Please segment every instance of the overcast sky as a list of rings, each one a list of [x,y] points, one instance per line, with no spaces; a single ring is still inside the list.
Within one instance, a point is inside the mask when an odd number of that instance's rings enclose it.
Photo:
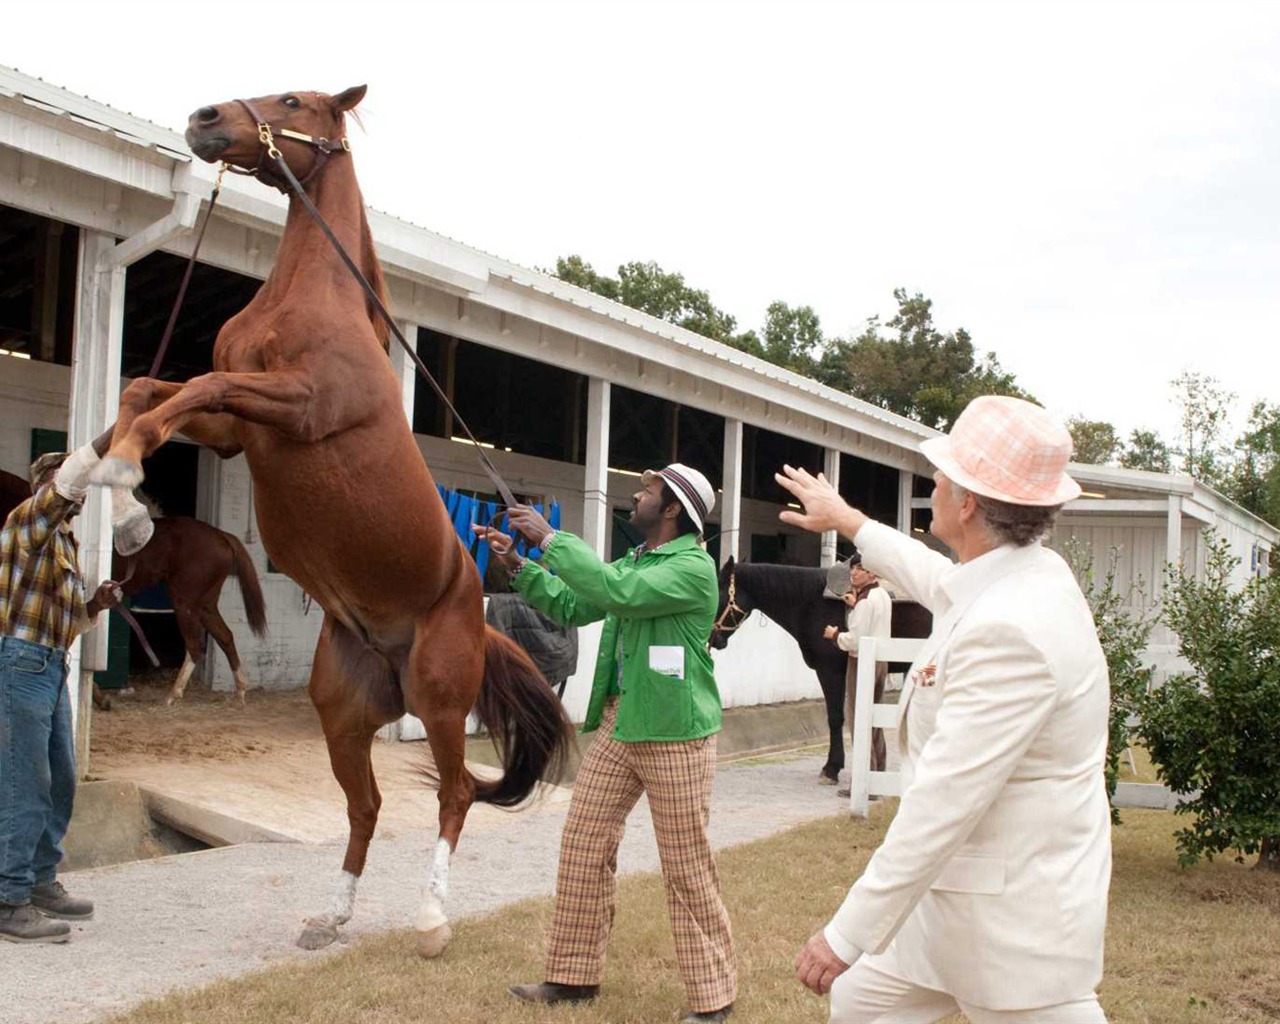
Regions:
[[[623,261],[652,259],[704,289],[744,327],[758,327],[773,299],[816,308],[828,335],[856,333],[870,314],[890,315],[897,285],[928,295],[944,330],[963,326],[1052,411],[1175,432],[1167,382],[1185,368],[1213,375],[1248,403],[1280,394],[1280,3],[1087,2],[945,3],[556,2],[99,3],[6,4],[0,62],[178,130],[199,104],[295,89],[339,90],[366,81],[365,132],[353,132],[362,187],[370,204],[504,258],[539,268],[575,252],[609,274]]]

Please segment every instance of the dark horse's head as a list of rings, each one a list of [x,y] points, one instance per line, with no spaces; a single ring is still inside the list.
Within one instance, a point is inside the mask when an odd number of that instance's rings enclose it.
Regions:
[[[738,584],[738,566],[732,555],[721,568],[719,575],[719,600],[716,618],[709,641],[710,647],[717,650],[725,648],[731,635],[741,626],[755,608],[754,600]]]
[[[190,117],[185,139],[196,156],[208,162],[222,161],[248,171],[254,171],[265,165],[266,145],[259,128],[259,122],[269,125],[274,143],[296,177],[305,180],[333,149],[340,149],[345,138],[344,115],[364,98],[367,86],[359,85],[335,95],[313,92],[289,92],[246,100],[235,100],[199,108]]]

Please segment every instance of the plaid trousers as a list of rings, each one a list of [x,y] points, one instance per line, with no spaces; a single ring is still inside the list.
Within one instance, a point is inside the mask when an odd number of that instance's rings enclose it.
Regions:
[[[546,980],[558,984],[593,985],[600,984],[615,910],[617,853],[628,815],[644,792],[648,797],[659,852],[678,965],[692,1011],[709,1012],[734,1002],[737,992],[736,966],[728,915],[721,896],[719,880],[706,832],[716,760],[716,736],[681,742],[623,743],[612,738],[617,702],[608,703],[600,729],[580,767],[561,844],[554,916],[549,933]]]

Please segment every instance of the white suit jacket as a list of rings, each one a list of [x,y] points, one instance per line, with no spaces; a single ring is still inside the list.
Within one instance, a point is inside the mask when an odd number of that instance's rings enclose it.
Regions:
[[[841,958],[885,951],[893,941],[900,970],[910,981],[985,1008],[1009,1010],[1046,1006],[1089,996],[1100,982],[1110,869],[1110,814],[1103,775],[1109,706],[1108,671],[1090,612],[1072,572],[1059,556],[1037,543],[1023,548],[1007,545],[960,566],[888,526],[868,522],[856,536],[866,567],[893,579],[934,614],[934,628],[909,676],[900,698],[899,742],[902,754],[903,798],[885,839],[825,932]]]

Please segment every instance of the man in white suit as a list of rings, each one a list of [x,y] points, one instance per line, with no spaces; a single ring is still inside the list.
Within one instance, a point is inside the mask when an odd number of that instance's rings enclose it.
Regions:
[[[1065,471],[1071,452],[1070,434],[1041,408],[1017,399],[989,396],[973,400],[947,436],[925,441],[921,450],[936,467],[931,532],[956,551],[958,564],[846,505],[824,479],[789,467],[777,478],[805,507],[782,518],[813,531],[836,530],[856,543],[868,568],[893,580],[934,614],[934,630],[911,671],[899,701],[903,797],[885,839],[829,924],[810,939],[795,961],[798,978],[818,994],[830,990],[832,1024],[926,1024],[961,1010],[973,1024],[1106,1024],[1095,991],[1101,977],[1110,865],[1110,817],[1103,776],[1109,702],[1108,672],[1090,612],[1071,571],[1059,556],[1040,544],[1058,509],[1081,492]]]

